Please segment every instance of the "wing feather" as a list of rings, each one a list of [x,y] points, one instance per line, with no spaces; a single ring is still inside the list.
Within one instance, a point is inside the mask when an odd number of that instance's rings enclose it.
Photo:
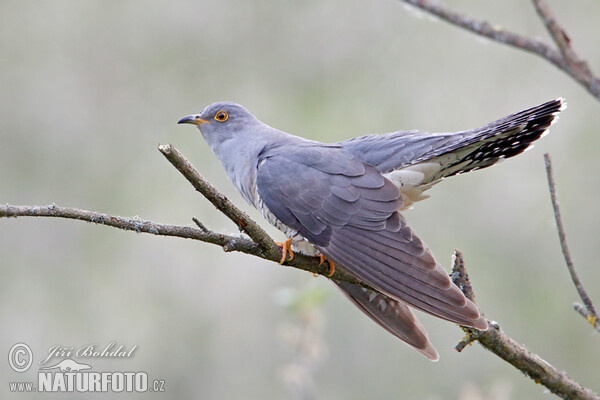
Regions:
[[[398,338],[415,348],[431,360],[436,361],[440,358],[437,351],[429,341],[428,336],[424,328],[420,322],[414,315],[408,306],[381,293],[377,292],[355,285],[345,282],[334,282],[339,289],[363,312],[378,324]]]
[[[461,291],[451,282],[445,270],[436,261],[427,246],[413,233],[397,210],[402,207],[402,199],[397,188],[374,167],[361,161],[341,148],[313,144],[309,146],[290,146],[289,153],[285,147],[278,147],[276,151],[265,151],[259,163],[256,180],[256,188],[265,206],[283,223],[299,233],[336,264],[391,298],[445,319],[464,325],[485,329],[487,325],[474,304],[465,298]],[[363,311],[367,305],[362,304]]]

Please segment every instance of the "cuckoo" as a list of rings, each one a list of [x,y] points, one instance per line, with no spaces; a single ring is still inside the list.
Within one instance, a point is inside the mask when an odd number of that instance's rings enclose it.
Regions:
[[[413,232],[400,212],[428,196],[425,192],[444,178],[487,167],[523,152],[545,133],[565,106],[563,99],[559,98],[508,116],[476,129],[450,133],[430,133],[412,130],[381,134],[371,134],[336,143],[327,144],[292,135],[264,124],[243,107],[232,102],[220,102],[209,105],[201,113],[184,117],[177,123],[197,125],[205,140],[219,159],[229,178],[247,202],[257,208],[268,221],[284,233],[288,239],[281,244],[285,256],[299,250],[324,257],[334,269],[339,267],[373,289],[344,282],[333,282],[357,307],[382,327],[432,360],[439,357],[424,328],[412,312],[413,308],[460,325],[486,330],[488,325],[475,304],[465,297],[423,241]]]

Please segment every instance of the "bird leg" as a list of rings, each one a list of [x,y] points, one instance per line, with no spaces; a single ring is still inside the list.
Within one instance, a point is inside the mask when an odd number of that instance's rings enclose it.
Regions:
[[[327,261],[329,265],[330,269],[328,275],[327,273],[327,277],[331,277],[334,273],[335,271],[335,267],[333,262],[327,259],[326,258],[323,254],[319,254],[318,256],[320,260],[319,266],[320,265],[325,261]]]
[[[280,247],[281,247],[282,252],[282,256],[280,261],[279,264],[283,264],[286,260],[289,251],[289,260],[293,260],[294,254],[291,248],[292,240],[292,238],[289,238],[283,242],[276,242],[274,243]]]

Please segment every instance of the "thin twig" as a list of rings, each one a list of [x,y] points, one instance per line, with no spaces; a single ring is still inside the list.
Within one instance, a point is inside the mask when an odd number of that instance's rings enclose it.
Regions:
[[[161,145],[158,150],[184,175],[186,179],[220,211],[237,224],[252,240],[241,237],[222,234],[208,230],[198,219],[192,218],[199,228],[161,224],[143,220],[126,218],[79,209],[60,207],[55,205],[43,206],[22,206],[0,205],[0,217],[52,217],[72,219],[96,223],[121,229],[163,236],[171,236],[198,240],[218,245],[226,251],[237,251],[241,252],[279,263],[281,256],[281,250],[264,230],[246,214],[240,210],[206,180],[198,172],[184,156],[171,145]],[[293,259],[284,261],[284,265],[327,277],[330,272],[329,265],[320,262],[319,258],[296,253]],[[352,283],[369,288],[366,284],[360,281],[339,267],[330,278],[334,280]]]
[[[200,223],[203,228],[165,224],[134,218],[127,218],[80,209],[63,207],[55,205],[41,206],[16,206],[7,204],[0,206],[0,218],[21,217],[50,217],[70,219],[95,223],[119,229],[141,233],[147,233],[160,236],[167,236],[198,240],[204,242],[220,246],[226,251],[237,251],[278,263],[282,255],[275,254],[268,257],[257,243],[244,237],[222,234],[210,230]],[[297,253],[292,260],[287,260],[284,265],[320,275],[326,276],[330,273],[329,266],[321,265],[318,257],[307,256]],[[348,282],[369,287],[341,269],[337,269],[331,279]]]
[[[559,50],[569,70],[568,72],[584,86],[589,87],[600,84],[595,79],[587,63],[579,57],[579,56],[572,48],[570,39],[566,32],[559,24],[554,15],[551,11],[545,0],[532,0],[535,8],[538,14],[544,23],[548,31]]]
[[[577,312],[589,322],[593,325],[594,318],[592,317],[585,306],[576,302],[572,304],[574,309]],[[600,332],[600,324],[598,320],[598,318],[595,318],[596,331]]]
[[[280,260],[281,253],[267,255],[258,243],[244,238],[220,234],[211,231],[194,218],[199,228],[159,224],[148,221],[120,217],[84,210],[60,207],[55,205],[39,207],[2,205],[0,209],[0,217],[20,217],[24,216],[68,218],[96,223],[121,229],[158,235],[180,237],[198,240],[219,245],[228,251],[239,251],[275,262]],[[558,395],[569,399],[600,399],[596,394],[578,384],[537,356],[529,352],[503,333],[495,322],[489,322],[491,328],[484,332],[464,327],[470,338],[469,342],[476,340],[482,345]],[[240,211],[211,185],[207,183],[183,156],[171,146],[161,148],[161,152],[185,175],[187,179],[224,213],[228,212],[231,219],[238,222],[240,216],[244,218],[245,227],[257,224]],[[321,265],[318,257],[312,257],[296,254],[293,260],[286,261],[285,265],[324,275],[329,274],[329,266]],[[467,296],[474,298],[461,254],[457,251],[452,281],[464,290]],[[369,287],[352,276],[344,272],[342,268],[337,268],[332,279]],[[252,230],[253,234],[258,242],[272,240],[264,231]],[[260,237],[261,233],[268,237]]]
[[[264,230],[245,213],[240,210],[223,195],[217,191],[211,183],[204,179],[188,160],[176,149],[171,144],[166,145],[159,145],[158,149],[187,180],[220,211],[230,219],[245,233],[255,242],[261,246],[267,256],[281,256],[281,250]]]
[[[463,254],[456,248],[452,257],[452,279],[459,287],[466,297],[471,301],[475,302],[475,296],[471,285],[470,280],[465,268]]]
[[[0,206],[0,217],[53,217],[80,220],[125,230],[162,236],[169,236],[197,240],[222,246],[234,246],[237,251],[260,256],[260,249],[258,245],[249,239],[217,233],[206,229],[202,230],[197,228],[158,223],[134,218],[127,218],[75,208],[61,207],[56,205],[38,206],[15,206],[6,204]]]
[[[200,221],[195,217],[192,217],[192,221],[197,225],[200,230],[204,232],[208,231],[207,227]]]
[[[544,156],[548,183],[558,234],[563,255],[572,280],[584,304],[587,311],[585,315],[579,310],[575,309],[580,312],[594,328],[599,329],[600,320],[591,300],[584,289],[582,284],[575,270],[567,243],[566,236],[562,220],[556,189],[550,155],[547,152]]]
[[[482,346],[518,369],[536,382],[543,385],[556,395],[568,399],[590,399],[599,400],[600,396],[568,377],[565,373],[558,370],[540,357],[526,349],[504,333],[497,322],[489,321],[489,329],[485,331],[480,331],[474,328],[460,327],[466,332],[466,336],[457,344],[456,348],[460,353],[470,342],[477,341]],[[473,293],[462,255],[459,251],[455,251],[452,275],[453,282],[468,296],[473,300]]]
[[[544,23],[553,40],[561,53],[563,58],[567,63],[575,57],[570,44],[570,39],[562,28],[558,23],[547,4],[544,0],[532,0],[536,11]]]
[[[540,40],[532,39],[493,25],[486,21],[477,20],[465,15],[454,11],[436,2],[428,0],[399,0],[405,3],[411,5],[454,25],[470,31],[476,34],[493,40],[537,55],[547,60],[568,74],[583,86],[591,94],[600,101],[600,79],[594,76],[589,69],[582,68],[581,65],[587,66],[575,52],[571,49],[574,59],[578,60],[579,68],[572,68],[569,62],[560,51]],[[560,28],[566,38],[567,36],[562,28]],[[554,18],[555,25],[558,26]]]
[[[282,255],[281,249],[261,226],[253,220],[244,212],[238,208],[199,173],[191,163],[176,149],[171,144],[158,146],[159,150],[167,159],[192,185],[198,191],[206,198],[221,212],[231,220],[259,246],[262,254],[252,254],[271,261],[280,262]],[[297,253],[292,260],[285,260],[284,265],[293,267],[323,275],[335,280],[353,283],[367,287],[367,285],[340,269],[335,271],[333,276],[329,276],[329,267],[324,263],[320,264],[320,259],[316,257],[305,256]],[[222,246],[225,251],[239,251],[234,244]],[[196,220],[195,223],[202,229],[203,225]]]
[[[472,286],[464,264],[464,259],[462,253],[457,249],[455,249],[452,259],[452,272],[451,277],[454,284],[456,284],[466,297],[475,303],[475,298]],[[472,330],[475,335],[467,327],[462,327],[466,334],[454,348],[459,352],[460,352],[474,341],[477,339],[478,330]]]

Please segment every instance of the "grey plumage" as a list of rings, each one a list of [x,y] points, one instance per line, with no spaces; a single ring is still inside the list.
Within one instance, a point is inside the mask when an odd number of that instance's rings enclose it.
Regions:
[[[489,160],[497,161],[503,158],[508,158],[521,153],[543,134],[556,119],[556,115],[566,106],[563,100],[559,98],[508,116],[476,129],[451,133],[431,133],[415,131],[396,132],[387,134],[375,134],[354,138],[340,143],[345,149],[358,156],[366,162],[376,166],[381,172],[385,173],[434,158],[455,151],[460,151],[464,156],[458,160],[471,160],[470,169],[458,172],[467,172],[477,167],[482,168],[479,163]]]
[[[437,359],[437,353],[428,340],[425,331],[407,306],[411,306],[446,320],[484,330],[488,325],[475,306],[451,281],[447,273],[435,259],[427,246],[414,233],[398,211],[426,197],[422,193],[443,178],[492,165],[501,160],[521,153],[545,132],[563,106],[562,100],[558,99],[504,118],[478,129],[454,133],[432,134],[414,131],[365,136],[333,144],[324,144],[284,133],[260,122],[241,106],[228,102],[216,103],[207,107],[201,114],[185,117],[179,122],[196,124],[224,167],[230,179],[248,202],[260,210],[268,221],[297,241],[305,239],[336,265],[373,287],[377,292],[341,282],[335,283],[364,313],[397,337],[416,348],[430,359]]]
[[[408,306],[381,293],[359,286],[345,282],[334,282],[343,293],[361,310],[389,332],[413,347],[430,359],[437,360],[439,356],[436,350],[429,341],[427,333],[419,320],[417,320]]]

